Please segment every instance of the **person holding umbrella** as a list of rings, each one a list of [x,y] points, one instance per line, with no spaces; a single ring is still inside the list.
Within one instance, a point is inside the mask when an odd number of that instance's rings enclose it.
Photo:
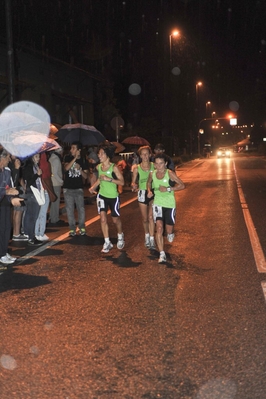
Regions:
[[[97,198],[98,211],[101,218],[101,226],[104,238],[104,244],[101,252],[108,253],[113,247],[109,237],[109,230],[107,220],[107,212],[110,207],[113,222],[116,226],[118,235],[117,244],[117,249],[122,250],[125,244],[119,209],[120,205],[120,200],[118,192],[118,185],[124,186],[124,178],[118,166],[111,162],[111,160],[114,155],[115,147],[105,144],[98,146],[98,155],[101,163],[96,167],[98,171],[98,179],[89,189],[91,194],[95,193],[98,186],[100,186],[99,192]]]

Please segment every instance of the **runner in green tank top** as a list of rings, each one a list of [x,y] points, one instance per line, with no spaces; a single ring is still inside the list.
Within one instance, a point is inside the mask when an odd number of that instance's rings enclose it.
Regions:
[[[98,179],[89,189],[90,193],[95,193],[96,188],[100,186],[99,192],[97,196],[97,200],[98,212],[101,216],[101,226],[105,242],[102,249],[102,253],[107,253],[114,247],[109,238],[109,230],[107,220],[107,212],[110,207],[113,222],[116,226],[118,235],[117,246],[119,250],[123,249],[125,244],[119,209],[120,207],[120,202],[117,185],[124,185],[124,178],[119,168],[109,160],[114,156],[114,148],[109,145],[100,145],[98,148],[98,155],[101,163],[96,167],[98,171]]]
[[[141,159],[141,163],[133,166],[132,175],[132,182],[131,184],[133,193],[138,191],[138,200],[139,206],[141,213],[142,219],[145,235],[145,246],[150,249],[156,249],[154,234],[155,227],[153,218],[152,209],[153,197],[149,198],[147,196],[147,182],[150,172],[154,170],[154,164],[150,162],[150,158],[152,154],[150,146],[143,146],[139,148],[138,153]]]
[[[173,242],[174,236],[174,229],[176,209],[176,203],[174,193],[174,191],[184,190],[185,186],[181,179],[177,176],[175,172],[171,170],[167,170],[167,159],[164,153],[155,155],[154,162],[155,170],[150,173],[147,184],[148,194],[148,198],[153,196],[152,186],[154,191],[153,216],[156,223],[156,241],[160,254],[158,262],[161,263],[166,263],[166,255],[164,251],[164,241],[163,237],[164,225],[166,230],[168,242]]]

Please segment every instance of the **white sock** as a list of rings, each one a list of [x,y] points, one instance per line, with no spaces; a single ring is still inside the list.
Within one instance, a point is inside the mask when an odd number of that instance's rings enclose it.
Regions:
[[[118,232],[118,239],[121,240],[123,239],[123,233],[119,234]]]
[[[165,255],[165,252],[164,251],[160,251],[160,255]]]
[[[149,233],[146,233],[145,236],[145,238],[150,238],[150,237]]]
[[[105,242],[107,245],[110,241],[108,236],[106,239],[105,237]]]

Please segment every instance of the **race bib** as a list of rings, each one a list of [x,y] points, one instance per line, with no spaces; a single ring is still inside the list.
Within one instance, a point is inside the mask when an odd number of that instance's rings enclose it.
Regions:
[[[103,199],[99,198],[97,200],[98,213],[100,213],[100,210],[105,208],[105,203]]]
[[[162,217],[162,207],[157,205],[153,205],[153,217],[155,222],[158,217]]]
[[[145,190],[139,190],[138,193],[138,200],[139,202],[144,203],[145,201]]]

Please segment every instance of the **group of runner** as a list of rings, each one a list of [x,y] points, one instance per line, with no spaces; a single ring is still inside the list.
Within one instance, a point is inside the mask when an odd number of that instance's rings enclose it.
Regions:
[[[184,184],[181,179],[177,176],[174,170],[168,169],[170,158],[162,151],[158,151],[152,159],[152,152],[150,146],[143,146],[138,149],[138,154],[140,158],[140,163],[134,166],[132,172],[132,181],[131,186],[133,192],[137,192],[140,211],[142,219],[145,237],[144,245],[148,248],[155,251],[157,245],[159,252],[159,263],[166,263],[166,255],[164,249],[164,239],[163,235],[165,229],[168,242],[172,243],[174,239],[174,230],[176,210],[175,192],[185,188]],[[120,200],[117,186],[124,186],[124,177],[119,167],[112,162],[112,159],[114,151],[113,147],[107,144],[99,145],[98,154],[101,163],[97,166],[98,174],[98,178],[94,184],[89,188],[90,193],[97,193],[97,205],[100,216],[101,227],[104,238],[103,253],[108,253],[113,247],[109,237],[109,231],[107,219],[107,211],[110,209],[112,220],[116,226],[118,235],[117,246],[120,250],[124,248],[125,243],[120,214]]]

